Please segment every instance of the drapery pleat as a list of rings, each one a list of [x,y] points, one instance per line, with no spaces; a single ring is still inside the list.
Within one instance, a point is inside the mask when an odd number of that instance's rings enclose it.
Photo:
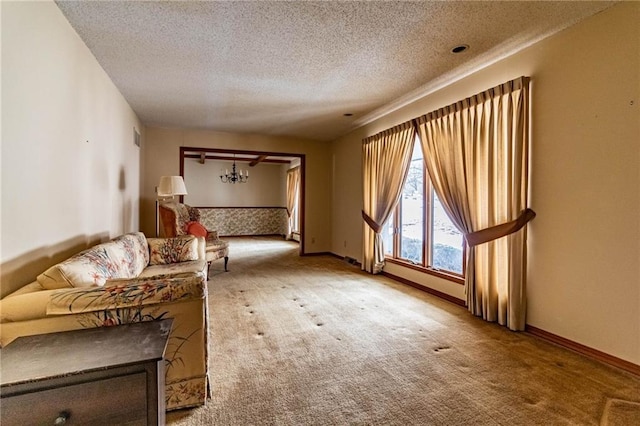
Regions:
[[[300,167],[296,167],[287,171],[287,189],[286,193],[287,201],[288,228],[287,239],[292,239],[294,230],[295,218],[293,214],[299,198],[300,169]]]
[[[376,274],[382,271],[384,264],[384,250],[380,231],[398,202],[408,173],[415,137],[415,128],[411,122],[407,122],[370,137],[363,140],[363,208],[362,212],[364,221],[363,230],[363,256],[362,269],[368,272]]]
[[[513,330],[524,330],[526,315],[526,223],[536,215],[527,207],[529,132],[529,78],[522,77],[416,119],[427,169],[435,191],[452,221],[466,237],[469,244],[465,283],[468,309],[475,315],[505,325]]]

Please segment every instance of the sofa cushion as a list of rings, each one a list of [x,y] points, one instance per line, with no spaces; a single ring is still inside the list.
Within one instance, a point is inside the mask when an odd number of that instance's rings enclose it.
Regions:
[[[207,261],[203,258],[198,260],[178,263],[176,264],[167,264],[153,265],[149,266],[142,272],[138,278],[143,278],[188,273],[195,273],[206,276],[207,266]]]
[[[73,287],[102,286],[108,278],[134,278],[147,266],[149,257],[146,238],[142,232],[136,232],[122,235],[108,242],[100,244],[81,252],[62,262],[51,267],[36,278],[43,288],[50,289]]]
[[[120,267],[121,271],[119,275],[123,277],[130,278],[137,277],[149,263],[149,251],[146,236],[141,232],[135,232],[122,235],[113,240],[121,248],[121,252],[119,256],[120,260]]]
[[[118,275],[119,269],[116,263],[112,258],[113,248],[114,242],[107,242],[96,246],[77,254],[66,260],[58,264],[53,266],[37,277],[38,282],[46,289],[52,289],[72,287],[102,286],[107,279],[120,277]]]
[[[171,238],[151,238],[147,239],[150,255],[150,265],[155,265],[176,263],[190,261],[198,260],[198,241],[196,237],[192,235]]]
[[[59,264],[59,269],[72,287],[79,287],[100,286],[104,285],[105,281],[110,278],[127,278],[127,269],[122,267],[122,250],[117,242],[110,241],[96,246]]]
[[[72,287],[68,280],[64,277],[59,269],[59,264],[56,264],[37,276],[37,282],[45,289],[50,290],[55,289],[68,288]]]
[[[139,311],[142,306],[154,305],[186,300],[194,298],[200,299],[205,296],[206,288],[206,280],[201,276],[193,273],[159,277],[137,278],[123,281],[113,280],[103,287],[99,287],[75,289],[65,289],[52,291],[47,303],[46,310],[47,315],[69,315],[79,313],[99,312],[103,313],[111,309],[121,310],[117,317],[105,323],[100,313],[98,316],[100,325],[112,325],[149,320],[161,319],[167,312],[159,313],[157,308],[155,315],[137,318],[137,313],[131,318],[132,311],[125,311],[131,307],[134,312]]]
[[[205,258],[204,247],[204,238],[190,235],[169,239],[150,239],[152,247],[142,231],[119,236],[108,242],[97,245],[51,267],[37,277],[37,281],[42,288],[47,290],[74,287],[101,286],[109,279],[127,279],[136,277],[157,275],[158,272],[143,273],[150,262],[150,252],[155,254],[152,264],[164,265],[179,262],[187,262]],[[193,272],[200,272],[206,269],[197,267]],[[186,266],[186,270],[190,271],[195,268]],[[180,267],[167,269],[173,272]]]

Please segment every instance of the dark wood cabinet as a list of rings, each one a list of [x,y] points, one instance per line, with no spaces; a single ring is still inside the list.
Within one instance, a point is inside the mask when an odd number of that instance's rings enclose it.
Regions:
[[[165,373],[164,356],[172,320],[158,321],[70,331],[23,337],[17,339],[1,350],[0,405],[0,423],[4,426],[17,425],[64,424],[68,425],[93,424],[157,425],[165,423],[164,377]]]

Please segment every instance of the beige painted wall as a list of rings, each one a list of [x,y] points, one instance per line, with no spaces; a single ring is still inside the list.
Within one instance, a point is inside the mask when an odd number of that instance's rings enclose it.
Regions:
[[[141,131],[141,124],[132,110],[82,41],[53,2],[1,2],[2,24],[2,219],[1,235],[2,294],[32,280],[47,267],[66,256],[100,240],[138,229],[140,181],[139,150],[133,143],[134,127]]]
[[[184,178],[188,193],[183,202],[193,206],[210,207],[286,207],[286,177],[283,173],[283,165],[278,163],[260,163],[250,168],[247,162],[236,162],[237,171],[249,171],[249,181],[244,184],[231,184],[222,182],[219,176],[227,170],[231,173],[232,161],[207,160],[202,165],[198,159],[185,159]]]
[[[306,159],[305,240],[305,252],[309,253],[330,251],[331,245],[331,212],[329,207],[331,200],[331,155],[331,147],[328,143],[293,138],[258,135],[225,133],[202,130],[161,128],[157,127],[146,127],[146,142],[143,152],[143,189],[141,201],[141,226],[143,231],[151,236],[155,231],[155,189],[162,175],[179,174],[179,150],[181,146],[190,147],[258,151],[295,154],[304,154]]]
[[[360,148],[362,138],[522,75],[532,76],[532,113],[531,206],[539,215],[529,226],[528,324],[640,365],[640,24],[640,3],[626,2],[612,8],[379,119],[333,143],[334,166],[332,252],[361,259],[362,223],[360,216],[362,189],[358,179],[361,173]],[[463,299],[461,286],[391,265],[386,270]]]

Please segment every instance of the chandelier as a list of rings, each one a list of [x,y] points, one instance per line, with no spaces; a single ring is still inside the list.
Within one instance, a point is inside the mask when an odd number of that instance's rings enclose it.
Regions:
[[[228,183],[235,184],[236,182],[241,183],[246,183],[248,179],[248,169],[243,172],[241,169],[238,174],[236,170],[235,158],[234,160],[231,173],[230,174],[227,168],[224,175],[220,175],[220,178],[223,183]]]

